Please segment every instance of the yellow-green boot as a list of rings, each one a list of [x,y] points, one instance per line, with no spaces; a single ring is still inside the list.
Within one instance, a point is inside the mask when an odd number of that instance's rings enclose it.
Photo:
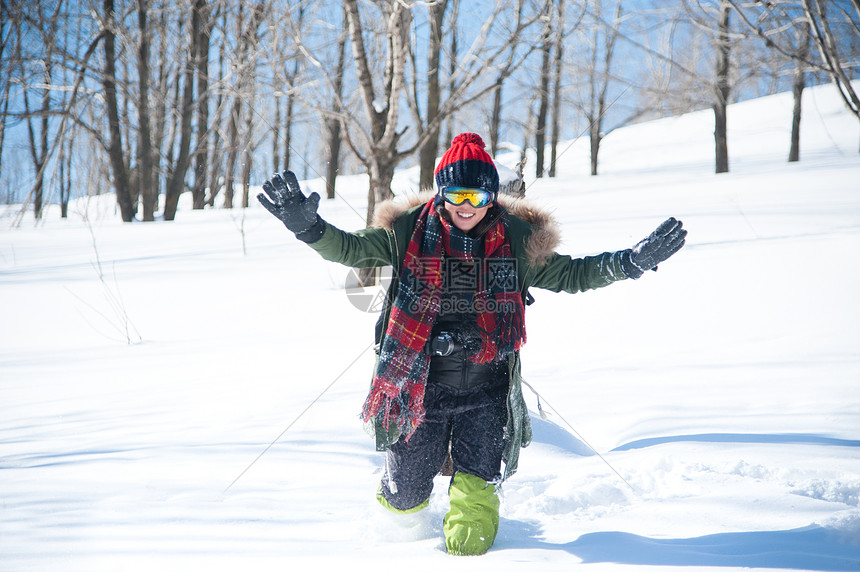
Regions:
[[[444,519],[443,528],[448,553],[454,555],[480,555],[486,553],[493,544],[498,530],[500,504],[494,485],[476,476],[461,472],[456,472],[453,478],[449,490],[450,508]]]

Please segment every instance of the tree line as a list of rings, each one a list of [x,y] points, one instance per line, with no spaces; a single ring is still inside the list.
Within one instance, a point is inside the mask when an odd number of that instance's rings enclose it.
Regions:
[[[328,198],[335,198],[338,174],[368,173],[368,223],[376,203],[392,196],[391,182],[397,166],[420,164],[420,188],[432,188],[435,159],[459,130],[481,131],[493,156],[508,142],[535,152],[534,176],[555,176],[559,141],[588,135],[591,175],[598,175],[600,143],[613,130],[636,121],[699,109],[713,108],[715,172],[729,171],[726,106],[735,100],[792,90],[795,98],[789,161],[799,160],[801,95],[805,86],[830,81],[859,121],[860,99],[852,82],[860,69],[860,0],[478,0],[464,3],[457,0],[258,0],[251,2],[188,0],[0,0],[0,196],[16,204],[40,217],[46,202],[59,203],[63,217],[73,196],[114,192],[122,221],[174,220],[183,193],[189,193],[191,209],[248,207],[250,188],[275,172],[291,168],[305,178],[324,178]]]

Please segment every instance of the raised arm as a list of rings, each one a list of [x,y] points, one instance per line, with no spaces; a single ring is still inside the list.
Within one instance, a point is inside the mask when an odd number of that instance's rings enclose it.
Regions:
[[[345,232],[323,220],[317,213],[320,197],[316,191],[305,197],[293,172],[287,171],[275,175],[263,185],[263,193],[256,195],[261,204],[301,240],[315,250],[325,259],[353,267],[374,267],[392,264],[392,239],[390,231],[379,228],[370,228],[352,232]]]
[[[639,279],[647,270],[656,270],[658,265],[674,254],[684,246],[687,233],[681,222],[673,218],[669,218],[647,237],[630,249],[581,258],[573,258],[569,256],[554,254],[548,259],[545,265],[538,269],[532,282],[533,286],[557,292],[562,291],[573,293],[602,287],[627,278]]]

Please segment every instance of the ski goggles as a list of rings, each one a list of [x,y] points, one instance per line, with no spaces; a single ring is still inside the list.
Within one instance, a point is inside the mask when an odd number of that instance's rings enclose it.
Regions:
[[[441,188],[441,194],[445,201],[455,206],[460,205],[467,201],[474,207],[479,208],[487,206],[494,202],[495,198],[494,193],[483,189],[452,186]]]

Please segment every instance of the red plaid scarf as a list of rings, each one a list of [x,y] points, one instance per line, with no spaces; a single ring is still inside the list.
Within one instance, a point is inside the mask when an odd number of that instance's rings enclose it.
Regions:
[[[481,350],[470,359],[479,364],[497,360],[520,348],[525,341],[524,308],[516,278],[516,268],[510,245],[505,235],[504,213],[483,237],[483,250],[479,255],[476,251],[481,242],[466,235],[436,213],[434,198],[425,205],[417,221],[407,249],[387,329],[381,345],[377,370],[362,412],[362,418],[366,423],[376,418],[386,430],[394,422],[407,440],[424,420],[423,398],[430,365],[430,356],[425,347],[440,307],[444,286],[443,255],[479,264],[480,272],[473,302],[482,339]]]

